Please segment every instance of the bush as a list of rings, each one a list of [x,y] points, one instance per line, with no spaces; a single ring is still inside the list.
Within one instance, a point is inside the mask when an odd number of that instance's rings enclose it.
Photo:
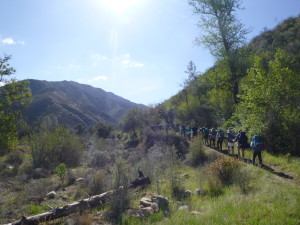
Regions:
[[[96,151],[92,156],[92,158],[90,164],[91,167],[96,167],[100,168],[105,166],[109,161],[109,156],[106,155],[108,154],[104,152]]]
[[[209,157],[208,156],[205,152],[204,146],[202,141],[201,137],[197,137],[191,145],[190,147],[190,151],[189,155],[190,157],[190,161],[193,166],[197,166],[204,162],[208,160]]]
[[[233,179],[235,174],[240,168],[240,164],[238,160],[230,157],[224,157],[226,158],[222,158],[216,161],[210,165],[210,170],[212,175],[215,176],[220,179],[221,183],[224,185],[229,185],[233,183]]]
[[[79,165],[81,159],[83,147],[78,137],[73,134],[65,128],[56,128],[54,131],[42,131],[39,133],[30,136],[28,140],[28,144],[30,148],[33,161],[34,168],[42,167],[47,168],[53,168],[60,163],[65,163],[69,167],[71,167]]]
[[[106,185],[105,182],[105,176],[103,172],[98,172],[92,179],[90,186],[89,194],[91,195],[95,195],[103,193],[105,190]]]

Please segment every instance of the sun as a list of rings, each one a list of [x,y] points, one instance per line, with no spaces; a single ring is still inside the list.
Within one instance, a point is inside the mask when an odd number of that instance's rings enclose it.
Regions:
[[[121,13],[135,6],[140,0],[102,0],[104,5],[109,9],[117,13]]]

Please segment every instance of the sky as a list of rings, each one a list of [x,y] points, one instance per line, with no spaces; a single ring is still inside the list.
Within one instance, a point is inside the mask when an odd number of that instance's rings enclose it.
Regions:
[[[194,62],[198,71],[202,73],[214,65],[215,60],[205,48],[194,44],[195,38],[201,35],[201,30],[196,25],[199,19],[198,15],[193,15],[192,9],[187,0],[0,0],[1,13],[0,18],[0,57],[11,55],[10,65],[16,69],[16,73],[12,76],[18,80],[33,79],[52,81],[68,80],[90,85],[118,95],[133,102],[148,105],[158,104],[170,98],[181,90],[183,82],[189,76],[185,72],[190,61]],[[264,28],[271,29],[288,17],[300,15],[300,0],[244,0],[242,5],[244,9],[237,12],[237,16],[246,27],[252,27],[252,31],[247,37],[248,41],[262,32]]]

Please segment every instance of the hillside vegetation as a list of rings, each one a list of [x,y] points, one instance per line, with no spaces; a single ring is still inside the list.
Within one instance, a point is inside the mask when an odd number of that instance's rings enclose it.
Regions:
[[[104,91],[72,82],[50,82],[33,80],[20,82],[2,78],[13,74],[14,70],[8,63],[10,57],[0,58],[1,82],[5,81],[5,85],[0,88],[0,223],[30,224],[28,217],[48,212],[55,213],[67,212],[72,206],[78,206],[77,210],[54,220],[38,221],[32,224],[231,224],[300,224],[300,161],[299,157],[300,113],[299,17],[287,19],[271,31],[266,31],[236,52],[239,62],[228,69],[228,58],[216,60],[215,66],[202,74],[198,73],[193,62],[189,63],[186,71],[189,75],[182,91],[163,103],[147,107],[141,107]],[[245,131],[249,138],[253,135],[261,135],[267,148],[262,153],[262,164],[252,161],[253,149],[246,147],[244,159],[237,155],[237,144],[234,145],[234,152],[229,152],[226,137],[219,149],[205,142],[201,127],[238,131]],[[107,199],[103,198],[92,205],[86,203],[105,191]],[[197,132],[181,133],[180,125],[195,127]]]

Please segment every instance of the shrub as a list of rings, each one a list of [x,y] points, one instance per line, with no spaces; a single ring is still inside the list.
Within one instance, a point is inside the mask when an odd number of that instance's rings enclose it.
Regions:
[[[120,159],[119,158],[116,162],[114,170],[113,179],[113,184],[112,186],[114,190],[113,194],[110,201],[110,207],[113,213],[111,219],[115,221],[121,221],[122,219],[122,211],[130,207],[130,197],[128,188],[129,184],[129,180],[127,175],[126,173],[128,170],[126,166],[124,161]]]
[[[243,194],[247,194],[251,189],[251,185],[252,175],[251,170],[246,167],[242,167],[234,173],[233,180],[234,183],[237,184]]]
[[[65,164],[63,163],[59,164],[55,169],[55,173],[59,176],[61,181],[61,185],[63,185],[63,184],[66,174],[67,169]]]
[[[109,161],[109,156],[107,156],[107,153],[99,151],[96,151],[92,156],[90,164],[91,167],[96,167],[100,168],[105,166]]]
[[[190,157],[190,161],[193,166],[197,166],[204,162],[208,160],[208,156],[205,152],[204,146],[202,141],[201,137],[197,137],[191,145],[190,147],[190,151],[189,155]]]
[[[81,159],[83,147],[78,137],[73,134],[65,128],[56,128],[54,131],[42,131],[39,133],[30,136],[28,140],[28,144],[30,148],[33,161],[33,165],[35,168],[40,167],[49,168],[57,166],[60,163],[65,163],[69,167],[75,166],[79,165]]]
[[[104,192],[105,190],[106,185],[105,182],[105,176],[103,172],[98,172],[97,175],[96,173],[92,179],[90,186],[89,194],[92,195],[96,195]]]
[[[240,164],[237,159],[236,159],[229,157],[225,157],[216,161],[210,165],[210,170],[213,176],[214,176],[218,177],[223,185],[229,185],[233,183],[234,174],[240,169]]]

